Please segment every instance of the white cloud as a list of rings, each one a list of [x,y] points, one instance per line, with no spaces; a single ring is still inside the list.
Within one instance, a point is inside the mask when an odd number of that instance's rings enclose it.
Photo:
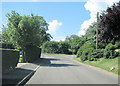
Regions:
[[[57,42],[61,41],[64,41],[66,37],[64,36],[58,36],[56,35],[52,38],[55,38],[50,41],[59,41]]]
[[[52,20],[52,22],[47,23],[49,24],[48,29],[49,33],[54,34],[55,34],[58,29],[62,26],[62,22],[58,22],[58,20]]]
[[[79,36],[84,35],[85,35],[87,28],[88,30],[89,24],[90,26],[92,22],[93,23],[95,20],[96,22],[96,13],[101,11],[107,9],[107,7],[111,6],[114,2],[118,2],[120,0],[88,0],[84,6],[86,10],[90,11],[90,19],[89,20],[85,20],[81,26],[81,28],[78,34]]]

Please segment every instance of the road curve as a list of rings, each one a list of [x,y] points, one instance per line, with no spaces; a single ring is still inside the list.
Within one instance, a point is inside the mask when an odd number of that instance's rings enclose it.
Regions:
[[[36,72],[32,77],[26,84],[118,84],[118,77],[116,75],[103,71],[100,70],[96,68],[87,66],[88,65],[81,64],[81,63],[74,60],[72,59],[76,56],[70,55],[45,55],[45,54],[41,56],[41,59],[40,66],[37,70]]]

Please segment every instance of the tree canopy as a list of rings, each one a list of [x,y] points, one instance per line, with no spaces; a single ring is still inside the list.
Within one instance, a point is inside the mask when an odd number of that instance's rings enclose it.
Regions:
[[[24,62],[26,57],[24,57],[26,55],[24,55],[26,47],[30,45],[38,47],[41,47],[42,44],[47,41],[50,41],[51,37],[52,38],[50,34],[46,32],[48,29],[48,25],[45,20],[42,16],[37,16],[39,15],[34,16],[31,12],[31,14],[26,16],[26,15],[21,16],[20,14],[14,11],[10,12],[12,13],[7,13],[6,16],[8,19],[7,28],[3,27],[3,42],[11,43],[18,48],[21,48],[23,52],[23,53],[24,60]]]
[[[65,41],[69,43],[70,47],[69,51],[70,50],[73,54],[76,54],[78,49],[79,49],[79,46],[80,48],[83,44],[85,40],[85,39],[76,35],[72,35],[69,37],[67,36],[65,40]]]
[[[100,26],[100,32],[101,30],[100,34],[101,40],[104,41],[115,40],[113,41],[118,40],[120,40],[120,2],[116,4],[115,4],[112,6],[107,8],[106,13],[105,15],[99,17],[101,18],[100,21],[99,28]]]
[[[21,47],[22,48],[26,46],[27,45],[33,45],[41,47],[39,46],[41,46],[43,42],[48,41],[50,40],[51,36],[48,32],[47,34],[46,32],[48,29],[48,25],[42,16],[37,16],[39,15],[34,16],[31,12],[31,15],[28,15],[20,16],[20,14],[14,11],[11,11],[13,12],[7,14],[6,16],[8,19],[8,25],[7,23],[8,28],[3,32],[4,35],[8,35],[4,37],[5,36],[2,36],[6,39],[4,40],[9,40],[11,42],[15,45],[17,45]],[[8,34],[5,34],[6,33]],[[10,39],[7,39],[8,38]]]

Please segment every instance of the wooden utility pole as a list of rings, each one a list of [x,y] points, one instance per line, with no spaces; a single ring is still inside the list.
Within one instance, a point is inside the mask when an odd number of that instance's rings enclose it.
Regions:
[[[99,18],[99,12],[97,12],[97,22],[96,35],[96,51],[98,48],[98,30]]]

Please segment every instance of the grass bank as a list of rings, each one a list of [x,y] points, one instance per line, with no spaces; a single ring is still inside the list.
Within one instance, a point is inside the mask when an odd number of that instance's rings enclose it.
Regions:
[[[89,60],[85,61],[81,61],[80,58],[73,58],[76,60],[82,63],[91,65],[97,67],[101,68],[110,72],[115,73],[113,74],[118,74],[118,60],[120,63],[120,55],[119,57],[112,59],[107,59],[101,58],[97,60],[99,61],[87,61]],[[110,71],[111,67],[114,67],[116,69],[111,70]],[[120,73],[119,72],[119,74],[120,74]]]

